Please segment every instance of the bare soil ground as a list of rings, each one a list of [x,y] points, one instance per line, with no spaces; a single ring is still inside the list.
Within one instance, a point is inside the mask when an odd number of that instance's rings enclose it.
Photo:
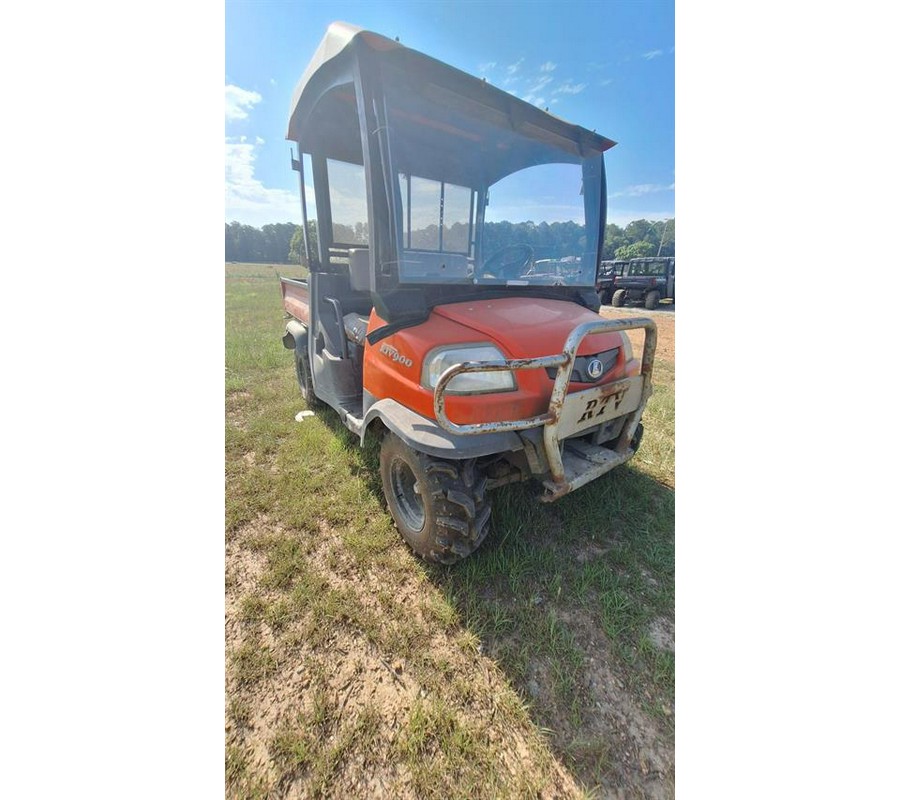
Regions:
[[[674,365],[675,355],[675,319],[674,304],[660,305],[657,310],[651,311],[639,307],[633,308],[615,308],[608,306],[603,306],[601,312],[602,317],[615,318],[622,318],[644,316],[650,317],[656,323],[658,336],[656,358]],[[636,357],[640,357],[643,338],[642,332],[628,333],[633,343]]]
[[[230,796],[415,798],[440,795],[483,797],[508,796],[571,797],[580,794],[571,775],[549,752],[544,741],[515,714],[516,699],[496,665],[456,631],[435,630],[412,651],[399,658],[366,628],[371,624],[383,631],[397,626],[378,599],[377,575],[360,574],[338,535],[324,526],[305,545],[308,563],[321,580],[321,592],[335,591],[363,605],[368,620],[361,625],[339,613],[327,629],[308,617],[279,626],[277,636],[266,622],[250,618],[240,607],[259,585],[266,567],[257,550],[260,539],[285,535],[278,525],[263,517],[238,531],[227,544],[226,645],[234,653],[247,643],[267,648],[274,658],[257,674],[248,676],[240,661],[229,664],[225,679],[230,712],[225,732],[233,762],[239,762],[239,774],[230,787]],[[429,624],[415,580],[392,586],[393,601],[409,611],[409,628]],[[421,660],[440,666],[437,675],[421,667]],[[479,752],[492,753],[491,764]]]

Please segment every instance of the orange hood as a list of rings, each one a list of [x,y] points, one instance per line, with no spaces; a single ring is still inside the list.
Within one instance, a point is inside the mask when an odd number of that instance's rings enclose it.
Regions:
[[[455,303],[434,307],[433,313],[477,331],[487,339],[498,342],[511,358],[527,358],[557,354],[561,352],[566,339],[573,329],[584,322],[596,321],[599,317],[596,313],[574,302],[539,298],[516,297]],[[617,333],[588,335],[583,341],[577,354],[588,354],[600,352],[620,346],[622,337]]]

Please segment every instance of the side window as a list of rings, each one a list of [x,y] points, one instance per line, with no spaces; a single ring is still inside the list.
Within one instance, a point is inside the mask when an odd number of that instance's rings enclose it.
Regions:
[[[403,245],[407,249],[459,253],[469,255],[470,250],[474,192],[469,188],[400,173],[399,178],[402,212]]]
[[[436,181],[411,176],[409,183],[409,218],[410,222],[409,247],[413,249],[439,250],[439,238],[441,183]]]
[[[332,222],[332,237],[335,243],[348,245],[359,244],[368,244],[369,238],[368,231],[366,190],[364,168],[358,165],[331,159],[327,159],[328,180]]]
[[[469,254],[470,232],[469,228],[472,211],[473,194],[471,189],[451,184],[445,184],[442,214],[442,250]]]

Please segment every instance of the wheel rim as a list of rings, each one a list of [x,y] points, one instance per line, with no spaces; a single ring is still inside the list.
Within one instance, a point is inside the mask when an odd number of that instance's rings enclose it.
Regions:
[[[392,492],[396,502],[398,512],[405,526],[416,533],[424,528],[425,520],[425,513],[424,506],[415,476],[407,463],[399,458],[394,458],[390,466],[390,478]]]

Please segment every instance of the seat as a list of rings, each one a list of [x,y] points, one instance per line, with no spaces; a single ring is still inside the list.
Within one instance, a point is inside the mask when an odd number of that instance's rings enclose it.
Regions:
[[[350,286],[353,291],[362,292],[371,292],[369,265],[369,254],[367,248],[352,248],[348,250]]]
[[[364,346],[364,341],[367,331],[369,317],[353,312],[343,315],[343,327],[348,340],[360,346]]]

